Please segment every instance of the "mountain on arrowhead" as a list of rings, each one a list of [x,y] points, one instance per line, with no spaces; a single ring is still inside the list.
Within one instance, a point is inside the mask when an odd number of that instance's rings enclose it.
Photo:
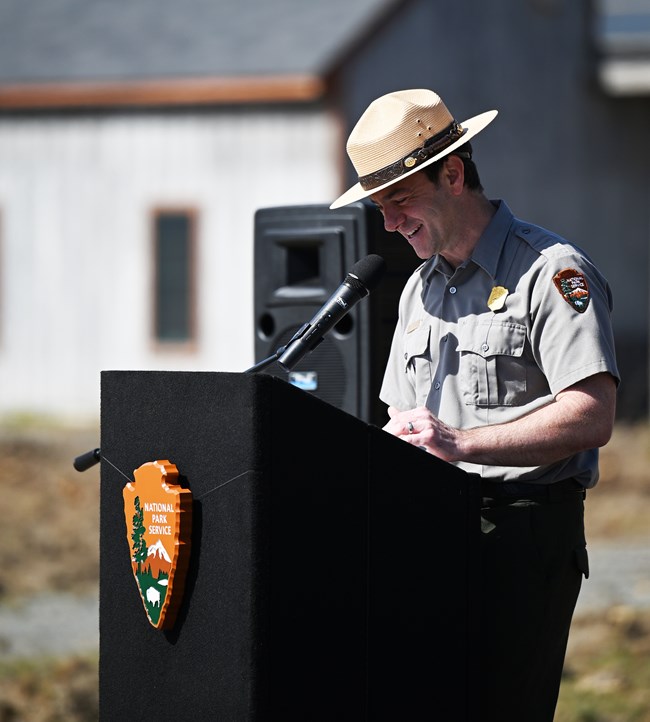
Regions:
[[[147,556],[147,560],[143,564],[144,569],[148,568],[153,578],[158,579],[162,571],[167,576],[169,576],[172,564],[171,559],[161,540],[159,538],[156,543],[148,547]]]
[[[153,545],[148,547],[147,553],[147,557],[151,557],[158,558],[167,562],[171,564],[171,559],[166,550],[163,544],[161,539],[157,539],[159,540]]]

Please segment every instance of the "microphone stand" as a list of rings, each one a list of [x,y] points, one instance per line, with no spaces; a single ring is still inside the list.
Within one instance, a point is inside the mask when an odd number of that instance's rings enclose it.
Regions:
[[[278,348],[274,354],[259,362],[245,371],[244,373],[254,373],[265,368],[282,357],[287,349],[292,346],[292,344],[301,338],[310,327],[310,323],[304,323],[294,334],[291,338],[285,345]],[[288,368],[283,367],[286,371],[293,367],[293,365]],[[318,342],[313,347],[314,349]]]
[[[274,354],[262,360],[246,370],[244,373],[255,373],[264,369],[269,366],[280,358],[286,349],[286,346],[282,346],[276,350]]]

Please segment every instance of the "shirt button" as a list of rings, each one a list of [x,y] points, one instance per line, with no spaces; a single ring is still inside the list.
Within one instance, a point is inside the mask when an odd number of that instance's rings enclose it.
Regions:
[[[482,344],[481,348],[483,352],[487,352],[489,350],[489,346],[487,343],[483,343],[485,344]]]
[[[439,390],[441,385],[440,382],[435,382],[434,387],[435,390]]]
[[[406,351],[404,354],[404,359],[407,360],[408,358],[408,354]]]
[[[458,289],[454,286],[453,286],[449,288],[449,292],[452,294],[455,294],[457,290]]]

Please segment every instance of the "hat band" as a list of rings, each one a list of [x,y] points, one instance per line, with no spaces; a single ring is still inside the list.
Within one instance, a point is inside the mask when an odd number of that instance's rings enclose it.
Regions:
[[[467,130],[454,120],[447,128],[427,140],[422,147],[413,151],[399,160],[372,173],[359,177],[359,183],[365,191],[371,190],[392,181],[421,164],[443,150],[464,135]]]

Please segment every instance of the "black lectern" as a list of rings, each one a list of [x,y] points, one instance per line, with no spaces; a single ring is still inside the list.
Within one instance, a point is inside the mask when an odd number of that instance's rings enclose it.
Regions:
[[[336,722],[382,720],[476,720],[473,693],[477,620],[475,569],[478,559],[479,507],[477,486],[467,474],[275,377],[264,374],[103,371],[101,388],[100,641],[100,716],[102,721]],[[192,550],[183,599],[174,627],[164,632],[149,625],[131,570],[121,491],[138,466],[161,458],[173,462],[193,496]]]

